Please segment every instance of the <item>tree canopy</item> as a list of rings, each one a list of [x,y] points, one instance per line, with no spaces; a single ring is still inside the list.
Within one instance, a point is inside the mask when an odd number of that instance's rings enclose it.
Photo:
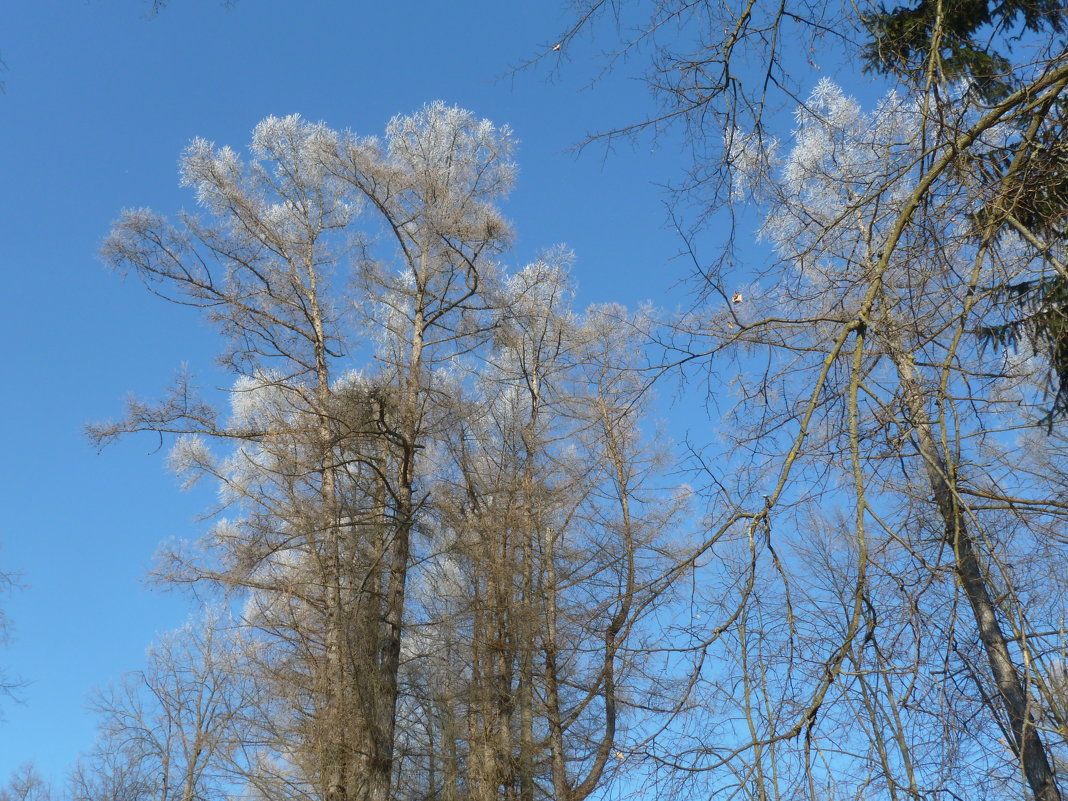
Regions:
[[[374,137],[289,115],[263,118],[245,150],[197,138],[181,154],[179,180],[196,207],[170,215],[138,207],[122,212],[100,250],[106,264],[212,325],[228,386],[211,392],[186,368],[156,402],[132,398],[119,418],[88,427],[96,446],[147,433],[169,442],[169,464],[185,484],[213,482],[218,494],[198,538],[168,544],[154,571],[158,581],[192,588],[202,603],[184,628],[158,638],[144,664],[95,696],[100,737],[59,790],[26,765],[0,793],[7,800],[210,801],[241,796],[268,801],[583,801],[596,798],[869,799],[1063,799],[1068,751],[1067,543],[1068,283],[1067,11],[1052,0],[924,0],[905,6],[581,0],[541,58],[564,58],[587,36],[606,43],[608,69],[636,68],[651,83],[656,111],[606,131],[609,140],[679,128],[691,160],[674,182],[672,219],[693,269],[691,306],[680,310],[575,304],[576,255],[557,245],[518,265],[504,204],[519,172],[512,129],[440,100],[394,118]],[[657,398],[672,383],[708,402],[677,443],[657,417],[678,409]],[[879,87],[873,101],[819,71],[820,47]]]

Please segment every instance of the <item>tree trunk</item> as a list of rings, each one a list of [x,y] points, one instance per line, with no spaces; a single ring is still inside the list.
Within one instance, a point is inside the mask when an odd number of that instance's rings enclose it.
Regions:
[[[522,637],[520,641],[520,658],[518,688],[518,699],[520,719],[519,780],[519,801],[534,801],[534,769],[533,764],[535,751],[534,734],[534,699],[533,695],[534,675],[534,652],[535,630],[532,624],[532,611],[534,604],[533,560],[534,556],[531,538],[534,533],[527,529],[521,532],[523,539],[523,552]],[[532,515],[528,514],[527,519],[532,519]]]
[[[1012,661],[1006,639],[1000,627],[988,584],[977,558],[974,541],[968,531],[964,513],[959,501],[946,457],[936,438],[927,412],[922,390],[910,355],[895,347],[893,357],[902,387],[905,406],[915,428],[915,434],[933,497],[943,521],[945,543],[953,548],[955,572],[976,619],[977,627],[1010,727],[1013,748],[1036,801],[1061,801],[1061,795],[1056,785],[1047,752],[1030,713],[1025,686]]]
[[[545,632],[543,638],[545,669],[546,695],[545,702],[554,797],[554,801],[571,801],[571,789],[568,781],[564,748],[564,727],[559,695],[557,620],[557,608],[556,595],[558,588],[555,563],[556,533],[546,527],[542,546],[546,572],[547,584],[545,591]]]

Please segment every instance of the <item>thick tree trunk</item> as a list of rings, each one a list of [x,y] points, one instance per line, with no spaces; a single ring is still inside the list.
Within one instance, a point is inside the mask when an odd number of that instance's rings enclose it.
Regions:
[[[441,710],[443,715],[442,734],[443,759],[445,764],[444,771],[444,784],[441,795],[443,801],[460,801],[460,759],[457,745],[460,735],[456,714],[458,699],[452,682],[454,659],[451,645],[446,645],[446,661],[444,693],[442,697]]]
[[[564,746],[564,726],[559,694],[557,611],[556,595],[558,588],[555,563],[556,533],[546,527],[542,547],[547,583],[545,590],[545,629],[543,640],[546,694],[545,707],[547,720],[551,770],[555,801],[571,801],[571,789],[567,774]]]
[[[398,421],[399,445],[395,521],[389,546],[384,605],[377,670],[376,694],[373,700],[366,796],[369,801],[387,801],[391,797],[401,650],[401,636],[403,627],[412,532],[415,521],[416,507],[415,481],[417,452],[420,446],[420,401],[422,383],[424,336],[427,325],[420,298],[413,321],[411,348],[403,402]],[[424,274],[427,269],[424,257],[422,268]]]
[[[320,498],[322,519],[315,522],[322,536],[318,567],[325,591],[326,631],[324,710],[321,726],[320,756],[323,774],[324,794],[326,801],[348,801],[351,743],[348,735],[352,722],[346,712],[345,698],[348,687],[345,606],[341,583],[342,550],[340,516],[337,500],[337,479],[330,416],[332,397],[324,327],[315,290],[315,270],[310,256],[304,268],[311,286],[307,299],[310,310],[310,320],[315,335],[316,395],[318,419],[317,442],[321,475]]]
[[[534,728],[534,654],[535,630],[532,624],[532,611],[534,604],[533,560],[534,556],[531,540],[533,533],[528,530],[523,530],[523,548],[522,631],[520,642],[520,658],[518,688],[518,699],[520,720],[519,779],[519,801],[534,801],[534,759],[535,751]],[[534,515],[528,514],[526,519],[531,520]]]
[[[401,650],[401,638],[414,511],[410,476],[395,510],[399,522],[392,530],[383,619],[378,630],[380,638],[377,664],[372,669],[377,676],[371,710],[366,797],[369,801],[387,801],[391,797]],[[412,458],[413,453],[406,453],[405,462]]]
[[[975,617],[977,627],[1011,730],[1012,746],[1036,801],[1061,801],[1047,752],[1030,713],[1025,686],[1011,659],[1007,641],[1000,627],[988,584],[978,560],[974,541],[969,533],[946,457],[935,435],[927,411],[921,386],[910,355],[897,350],[893,356],[903,391],[904,402],[913,424],[920,454],[923,459],[929,485],[944,525],[944,538],[955,554],[955,572]]]

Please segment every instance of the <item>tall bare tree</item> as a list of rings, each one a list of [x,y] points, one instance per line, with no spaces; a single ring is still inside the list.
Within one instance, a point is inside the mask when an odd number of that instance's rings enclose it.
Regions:
[[[13,771],[5,786],[0,789],[0,800],[5,801],[50,801],[53,796],[52,788],[39,773],[35,765],[31,761],[21,765]]]
[[[1059,799],[1054,755],[1063,745],[1060,729],[1045,722],[1041,697],[1063,633],[1062,619],[1026,585],[1027,570],[1056,575],[1061,541],[1052,532],[1063,518],[1062,487],[1055,478],[1013,465],[1011,437],[1025,437],[1036,454],[1051,446],[1036,443],[1041,395],[1030,367],[981,350],[973,332],[1004,311],[996,288],[1045,271],[1051,253],[1023,239],[993,236],[983,226],[987,187],[961,178],[961,151],[981,153],[1019,135],[1017,121],[1062,91],[1054,73],[987,109],[961,95],[949,135],[947,118],[918,99],[890,94],[869,114],[831,82],[823,81],[799,112],[793,142],[779,153],[739,134],[734,155],[744,181],[736,186],[768,210],[763,230],[778,256],[766,273],[726,308],[693,319],[694,336],[712,338],[716,355],[735,354],[740,403],[732,419],[736,452],[751,454],[734,476],[715,469],[724,503],[739,506],[750,559],[739,564],[745,602],[726,602],[726,623],[712,633],[747,663],[755,617],[758,641],[774,635],[759,608],[776,595],[786,614],[785,647],[752,677],[765,708],[750,704],[739,710],[752,725],[748,736],[728,738],[717,750],[723,761],[696,759],[710,769],[749,763],[765,789],[770,765],[786,773],[793,761],[813,798],[863,785],[888,794],[975,793],[993,780],[1001,793]],[[870,729],[855,747],[859,719]],[[795,752],[787,744],[803,736],[804,748]],[[818,619],[822,637],[805,636]],[[732,511],[723,530],[740,522]],[[1003,512],[1026,509],[1009,522]],[[772,762],[756,760],[774,747]]]
[[[126,675],[121,682],[99,693],[92,704],[100,719],[100,735],[91,753],[79,763],[71,779],[71,793],[77,799],[106,798],[121,801],[132,799],[159,801],[190,801],[226,797],[234,760],[240,761],[242,746],[248,735],[247,716],[258,706],[257,689],[249,677],[247,646],[219,612],[210,612],[161,638],[148,652],[145,668]]]
[[[407,774],[439,782],[419,785],[419,792],[451,798],[586,798],[621,768],[646,714],[632,700],[645,693],[647,708],[655,701],[640,667],[657,635],[640,625],[662,601],[672,562],[664,530],[676,525],[681,502],[667,489],[652,484],[659,462],[639,428],[645,406],[644,387],[635,368],[643,344],[636,322],[620,308],[595,308],[580,316],[570,311],[572,291],[562,260],[567,254],[555,253],[515,274],[503,292],[507,303],[495,331],[495,346],[487,362],[467,365],[479,373],[466,393],[459,382],[454,389],[457,426],[445,446],[452,480],[438,492],[433,550],[419,591],[428,597],[423,620],[408,630],[409,678],[429,688],[413,696]]]
[[[204,216],[183,215],[175,225],[145,210],[126,212],[103,248],[109,264],[137,272],[157,295],[203,309],[229,339],[221,361],[236,374],[228,417],[210,407],[183,377],[160,405],[132,402],[124,419],[92,428],[98,443],[138,430],[178,435],[171,463],[191,481],[206,475],[220,482],[225,513],[199,549],[173,553],[161,571],[168,580],[212,583],[243,598],[243,619],[257,645],[247,667],[268,693],[252,721],[243,779],[259,795],[379,801],[396,796],[586,798],[613,773],[627,688],[639,680],[634,637],[663,590],[669,557],[652,545],[678,509],[669,491],[648,487],[655,461],[642,443],[643,386],[632,369],[642,348],[635,323],[622,310],[602,309],[580,319],[569,310],[571,291],[564,267],[549,258],[509,278],[497,262],[508,243],[508,227],[493,206],[511,184],[510,133],[459,110],[436,104],[391,122],[382,142],[295,119],[268,119],[256,128],[248,164],[233,151],[197,140],[182,159],[183,181],[196,189]]]
[[[297,631],[296,640],[279,635],[274,641],[299,651],[310,692],[294,710],[303,740],[305,767],[328,799],[387,798],[391,780],[400,642],[412,537],[426,495],[420,488],[420,454],[433,436],[434,371],[454,354],[472,349],[484,336],[482,322],[495,268],[492,260],[506,241],[507,228],[490,204],[508,188],[512,173],[509,134],[462,111],[439,104],[391,122],[384,143],[290,118],[265,120],[253,133],[253,162],[243,163],[234,151],[197,140],[182,158],[183,182],[195,189],[206,218],[183,215],[176,226],[148,211],[127,212],[104,246],[104,257],[117,268],[135,270],[158,295],[204,309],[229,340],[221,360],[238,374],[231,419],[223,420],[182,380],[162,405],[132,404],[124,421],[93,429],[99,442],[139,429],[184,434],[174,457],[179,467],[220,478],[240,516],[215,531],[205,559],[175,559],[174,576],[255,591],[264,632]],[[337,296],[338,266],[353,264],[361,293],[349,302]],[[374,356],[378,368],[361,378],[343,378],[354,358]],[[226,462],[214,461],[202,437],[235,444]],[[361,212],[368,221],[361,234],[354,227]]]

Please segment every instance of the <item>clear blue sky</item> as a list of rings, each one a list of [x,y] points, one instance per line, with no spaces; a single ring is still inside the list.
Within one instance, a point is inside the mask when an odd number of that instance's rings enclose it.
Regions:
[[[140,0],[10,0],[0,11],[0,55],[6,63],[6,93],[0,96],[0,259],[3,271],[2,324],[3,515],[0,519],[0,568],[21,572],[25,588],[2,601],[15,625],[13,641],[0,651],[0,663],[28,681],[19,704],[0,702],[0,782],[17,765],[32,758],[44,774],[58,779],[93,738],[94,721],[84,704],[93,689],[140,665],[150,640],[184,621],[187,599],[143,586],[158,542],[198,534],[197,514],[210,503],[211,489],[182,495],[150,438],[132,439],[97,456],[80,433],[84,423],[118,414],[126,392],[152,397],[184,361],[210,377],[215,336],[190,310],[172,307],[108,273],[96,258],[97,246],[121,207],[149,205],[169,214],[193,201],[177,184],[177,155],[194,135],[243,148],[255,123],[267,115],[293,113],[365,134],[380,133],[389,118],[439,98],[514,128],[520,140],[520,182],[506,210],[518,229],[517,264],[541,248],[563,242],[576,249],[580,302],[664,300],[664,291],[685,269],[668,261],[677,246],[653,182],[678,173],[679,155],[669,140],[575,156],[566,150],[592,131],[635,119],[648,104],[644,87],[622,75],[608,77],[593,92],[582,89],[594,71],[585,53],[568,53],[557,76],[545,68],[497,81],[509,68],[551,44],[564,19],[560,3],[497,0],[360,2],[349,0],[242,0],[229,9],[218,0],[176,0],[153,20]]]

